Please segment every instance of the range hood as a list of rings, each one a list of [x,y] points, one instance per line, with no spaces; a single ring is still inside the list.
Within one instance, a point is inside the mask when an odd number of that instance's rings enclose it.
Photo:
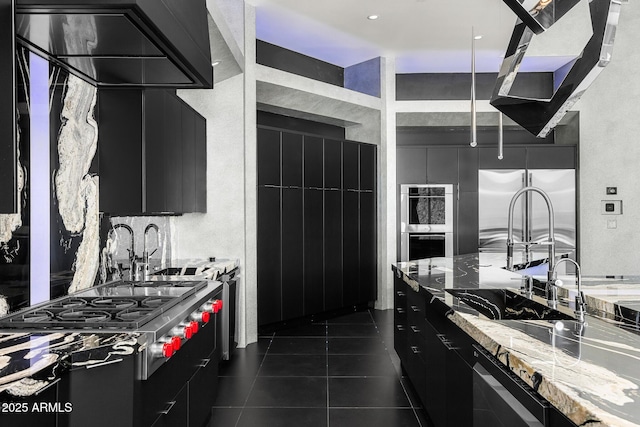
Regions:
[[[100,86],[135,86],[189,88],[213,88],[213,72],[208,31],[206,0],[77,0],[16,0],[16,35],[19,43],[65,68],[70,72],[91,83]]]

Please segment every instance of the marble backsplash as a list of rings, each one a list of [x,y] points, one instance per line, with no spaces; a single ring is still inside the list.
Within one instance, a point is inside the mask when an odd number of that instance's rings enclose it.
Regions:
[[[96,104],[97,88],[55,66],[50,65],[49,115],[50,119],[51,185],[50,199],[51,211],[50,244],[51,280],[50,284],[52,297],[95,285],[99,265],[101,240],[100,235],[99,193],[96,159],[98,127],[95,119],[94,108]],[[29,54],[20,48],[17,59],[18,75],[18,108],[20,184],[20,212],[9,215],[0,215],[0,314],[29,305],[29,267],[31,262],[29,252],[29,228],[31,203],[38,204],[39,200],[29,200],[30,107],[29,98]]]

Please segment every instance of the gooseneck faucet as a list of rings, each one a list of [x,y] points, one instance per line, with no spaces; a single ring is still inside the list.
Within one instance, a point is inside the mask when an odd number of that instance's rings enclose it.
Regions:
[[[513,250],[515,243],[513,237],[513,216],[516,201],[523,193],[535,192],[541,195],[545,201],[548,209],[548,231],[549,235],[548,240],[545,244],[548,245],[548,266],[546,292],[548,301],[553,300],[558,300],[549,293],[555,294],[556,290],[552,283],[553,271],[555,262],[554,211],[550,198],[543,190],[537,187],[528,186],[517,191],[512,198],[510,203],[508,215],[507,253],[507,269],[513,272]],[[531,241],[522,241],[519,245],[524,245],[527,251],[531,245],[541,244]]]
[[[558,286],[562,286],[562,281],[556,279],[556,270],[559,265],[564,262],[568,262],[574,264],[576,268],[577,286],[577,294],[575,298],[575,313],[576,317],[580,322],[584,322],[584,317],[586,305],[586,300],[584,295],[581,289],[581,271],[580,267],[578,263],[572,259],[568,258],[561,258],[555,265],[552,271],[552,276],[554,289]],[[557,302],[557,294],[556,296],[556,304]]]
[[[151,223],[146,226],[144,231],[143,240],[143,257],[142,257],[144,280],[148,280],[149,270],[149,260],[150,256],[158,250],[160,243],[159,228],[155,223]],[[153,252],[149,253],[147,249],[147,240],[148,232],[153,228],[156,232],[156,248]]]
[[[117,228],[123,228],[129,232],[130,236],[130,249],[128,249],[129,255],[128,253],[129,265],[129,272],[130,280],[133,280],[134,275],[135,253],[135,241],[133,229],[127,224],[120,223],[115,225],[108,231],[108,239],[115,232]]]

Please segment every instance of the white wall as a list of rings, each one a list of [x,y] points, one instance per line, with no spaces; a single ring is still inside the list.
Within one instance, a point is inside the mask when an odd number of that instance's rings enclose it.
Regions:
[[[244,104],[243,100],[244,86],[243,75],[237,75],[216,85],[213,90],[181,90],[177,93],[193,108],[207,119],[207,214],[187,214],[173,219],[173,244],[172,255],[174,259],[220,257],[240,259],[241,272],[240,289],[245,285],[245,220],[244,185],[245,181],[244,154]],[[239,319],[239,346],[246,344],[243,321]],[[239,310],[243,311],[242,297],[239,301]]]
[[[579,220],[580,258],[584,274],[600,275],[609,274],[621,275],[640,274],[640,145],[640,106],[637,101],[640,97],[640,80],[637,74],[640,67],[640,41],[637,28],[640,23],[640,2],[623,4],[611,62],[575,106],[580,110],[579,206],[580,216]],[[619,216],[601,215],[601,200],[623,199],[623,214]],[[605,196],[606,186],[618,186],[618,196]],[[607,219],[616,219],[617,229],[607,229]]]

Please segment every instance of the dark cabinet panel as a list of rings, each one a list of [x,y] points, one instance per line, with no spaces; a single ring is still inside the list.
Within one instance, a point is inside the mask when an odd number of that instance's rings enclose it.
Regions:
[[[302,187],[302,173],[303,169],[302,165],[302,161],[303,143],[302,145],[303,135],[297,134],[282,132],[282,186],[291,186]]]
[[[282,315],[284,319],[289,319],[304,316],[304,282],[303,267],[304,263],[303,218],[303,189],[298,189],[282,188],[282,260],[284,261],[282,269]]]
[[[427,149],[424,147],[398,147],[396,152],[397,158],[396,162],[397,166],[396,177],[397,175],[397,184],[425,184],[427,181]]]
[[[359,302],[364,303],[375,300],[377,291],[377,247],[376,242],[377,238],[376,227],[376,204],[375,202],[376,194],[372,192],[359,192],[360,199],[359,214],[360,229],[359,240],[360,261],[359,266],[360,279],[359,286]]]
[[[367,144],[360,144],[360,189],[363,190],[374,191],[376,184],[376,158],[377,160],[376,152],[377,148],[375,145]]]
[[[304,188],[323,188],[324,185],[323,180],[323,142],[322,138],[309,136],[304,136]]]
[[[458,254],[464,254],[478,252],[478,241],[479,225],[478,220],[479,216],[478,207],[478,192],[461,192],[458,202],[458,216],[457,229],[456,233],[458,246]]]
[[[258,324],[263,325],[282,320],[281,311],[282,292],[281,287],[281,221],[280,217],[281,207],[281,188],[259,187],[258,192],[257,257],[258,303]]]
[[[257,177],[258,185],[281,185],[280,171],[281,163],[280,141],[281,133],[273,130],[258,128],[257,135],[257,169],[258,175]]]
[[[458,148],[458,176],[459,192],[478,192],[478,150],[472,147]]]
[[[304,194],[304,311],[305,315],[317,313],[323,311],[324,301],[324,271],[323,248],[323,190],[309,190],[305,189]]]
[[[527,147],[527,168],[532,169],[576,169],[576,148],[572,146],[541,146],[539,147]]]
[[[359,262],[359,196],[358,192],[350,191],[343,191],[343,300],[345,306],[353,305],[358,303],[358,291],[360,287]]]
[[[105,90],[99,91],[98,98],[99,126],[98,141],[100,168],[100,210],[107,212],[122,212],[127,213],[144,211],[142,182],[144,173],[142,144],[143,136],[141,124],[143,120],[142,92],[138,90],[126,90],[114,91]],[[154,151],[154,155],[161,154]],[[162,104],[157,107],[162,109]]]
[[[198,114],[194,114],[195,138],[195,174],[196,198],[194,212],[199,212],[203,213],[207,211],[207,138],[206,119]]]
[[[164,191],[165,195],[165,211],[170,212],[183,212],[182,205],[182,139],[181,112],[182,106],[180,101],[175,94],[165,92],[165,108],[164,112],[166,136],[163,140],[166,153],[164,157],[164,165],[163,184],[155,188],[156,182],[147,182],[147,192]]]
[[[343,189],[358,190],[359,188],[359,145],[354,142],[345,141],[343,144],[343,162],[342,166],[343,176]]]
[[[165,176],[165,158],[170,155],[168,144],[164,142],[171,134],[168,128],[170,124],[166,122],[165,111],[167,107],[167,97],[163,90],[150,90],[144,92],[144,106],[145,122],[154,125],[143,126],[143,143],[145,159],[142,174],[147,183],[144,187],[145,197],[144,212],[162,212],[167,211],[165,192],[161,190],[164,184]]]
[[[324,189],[338,189],[342,188],[342,143],[339,141],[324,139]]]
[[[218,361],[215,351],[207,358],[202,360],[202,365],[188,382],[188,393],[189,399],[188,403],[189,423],[189,427],[203,427],[211,414],[211,406],[216,397],[218,386]]]
[[[177,395],[172,402],[168,402],[167,405],[166,413],[164,413],[153,423],[152,427],[160,427],[185,426],[189,425],[188,418],[189,406],[187,385],[185,385]]]
[[[333,310],[343,307],[343,279],[342,274],[343,270],[342,247],[342,192],[338,190],[324,190],[324,260],[325,264],[324,273],[325,305],[325,310]]]
[[[182,136],[179,142],[182,146],[182,206],[184,211],[195,211],[196,207],[196,170],[195,166],[196,158],[196,137],[195,114],[185,105],[181,105],[181,128]]]
[[[443,427],[449,425],[447,422],[447,404],[446,399],[447,379],[446,363],[447,351],[439,337],[438,332],[427,322],[425,322],[426,342],[428,349],[426,356],[426,363],[428,367],[426,370],[426,387],[424,404],[427,411],[435,426],[439,426]]]
[[[479,153],[478,152],[479,159],[478,161],[479,169],[524,169],[526,166],[526,149],[523,147],[504,147],[502,160],[497,159],[498,151],[497,147],[478,147]]]
[[[15,13],[15,4],[13,0],[0,0],[0,98],[3,102],[0,102],[0,195],[0,213],[16,213],[18,209],[18,177],[17,154],[18,150],[16,128],[17,89],[16,72]]]
[[[427,148],[427,183],[432,184],[454,184],[458,182],[458,167],[457,148]]]

